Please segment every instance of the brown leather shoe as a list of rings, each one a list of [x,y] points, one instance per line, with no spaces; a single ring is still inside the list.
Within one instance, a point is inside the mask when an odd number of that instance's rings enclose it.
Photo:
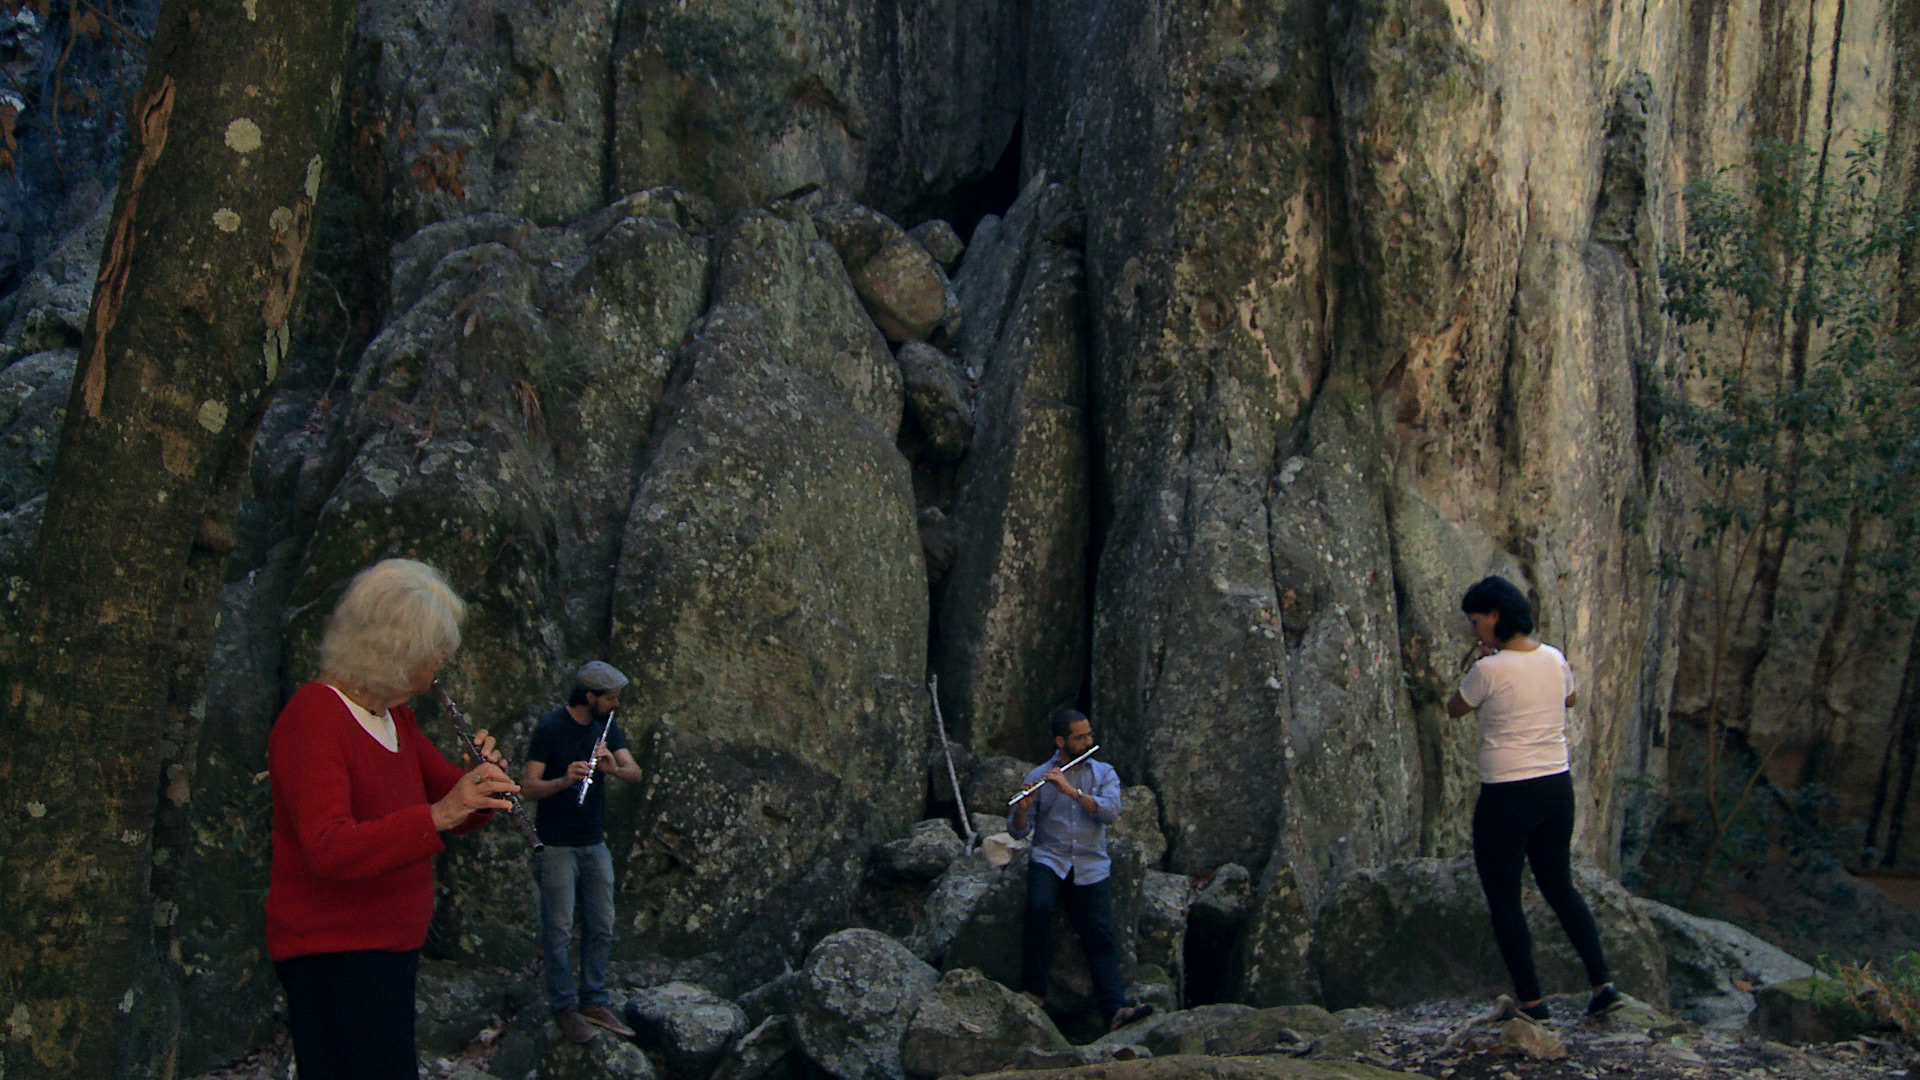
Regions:
[[[574,1043],[583,1044],[593,1040],[594,1034],[583,1017],[581,1010],[570,1007],[554,1013],[555,1023],[562,1035]]]
[[[620,1037],[631,1039],[636,1033],[623,1023],[613,1011],[605,1006],[596,1005],[581,1008],[578,1014],[588,1022],[603,1028]]]

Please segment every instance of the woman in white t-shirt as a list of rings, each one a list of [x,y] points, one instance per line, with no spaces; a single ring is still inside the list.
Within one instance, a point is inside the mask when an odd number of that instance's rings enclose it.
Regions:
[[[1561,651],[1530,638],[1534,625],[1528,600],[1512,583],[1494,575],[1469,588],[1461,603],[1473,633],[1488,653],[1475,663],[1446,707],[1453,718],[1478,710],[1481,791],[1474,810],[1472,833],[1475,862],[1491,916],[1496,941],[1513,980],[1521,1012],[1538,1021],[1549,1019],[1532,959],[1531,941],[1521,898],[1523,866],[1530,864],[1538,885],[1584,963],[1593,991],[1586,1011],[1597,1014],[1617,1008],[1623,1001],[1610,979],[1594,918],[1572,881],[1570,853],[1575,806],[1566,735],[1566,711],[1576,700],[1572,671]]]

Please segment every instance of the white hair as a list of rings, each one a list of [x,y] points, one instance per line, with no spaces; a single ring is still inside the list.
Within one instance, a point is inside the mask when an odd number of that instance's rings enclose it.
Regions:
[[[360,572],[352,579],[328,620],[319,651],[323,681],[358,689],[383,700],[405,699],[423,668],[438,668],[459,647],[466,606],[438,571],[422,562],[388,558]]]

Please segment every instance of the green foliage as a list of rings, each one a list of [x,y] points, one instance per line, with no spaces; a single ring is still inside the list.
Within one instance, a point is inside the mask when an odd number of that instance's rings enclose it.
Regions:
[[[1817,983],[1817,992],[1829,1004],[1851,1009],[1863,1020],[1862,1027],[1898,1032],[1902,1041],[1911,1046],[1920,1046],[1920,953],[1909,951],[1882,969],[1876,969],[1870,961],[1857,964],[1837,961],[1824,955],[1819,958],[1819,968],[1832,979]]]
[[[1782,544],[1810,526],[1845,527],[1855,513],[1880,526],[1869,565],[1882,576],[1880,595],[1902,615],[1914,611],[1917,477],[1920,473],[1920,401],[1912,371],[1913,336],[1894,325],[1900,254],[1920,236],[1920,214],[1883,189],[1882,138],[1869,135],[1847,154],[1838,178],[1821,169],[1814,152],[1779,142],[1761,147],[1751,168],[1725,171],[1688,189],[1686,244],[1661,263],[1666,311],[1685,344],[1669,371],[1669,388],[1653,395],[1660,439],[1687,451],[1702,478],[1697,543],[1706,545],[1780,530]]]
[[[1920,237],[1920,208],[1905,207],[1882,180],[1883,139],[1870,134],[1835,165],[1825,154],[1781,142],[1760,146],[1751,165],[1727,169],[1688,188],[1685,240],[1662,260],[1663,308],[1683,343],[1646,401],[1659,445],[1681,452],[1697,483],[1686,501],[1695,515],[1694,541],[1708,580],[1694,594],[1707,613],[1709,646],[1701,801],[1709,838],[1685,906],[1698,900],[1720,854],[1740,840],[1730,831],[1767,767],[1764,756],[1742,783],[1719,777],[1728,706],[1750,709],[1755,657],[1764,657],[1774,618],[1799,604],[1778,588],[1790,549],[1807,569],[1801,592],[1838,618],[1861,597],[1900,618],[1914,615],[1920,533],[1920,392],[1916,391],[1912,334],[1897,324],[1901,261]],[[1751,618],[1758,644],[1741,640]]]

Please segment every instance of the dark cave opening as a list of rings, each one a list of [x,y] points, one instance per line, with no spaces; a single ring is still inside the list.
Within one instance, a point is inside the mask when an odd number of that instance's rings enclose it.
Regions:
[[[970,243],[980,220],[990,214],[1004,214],[1018,196],[1021,184],[1023,124],[1016,121],[1003,152],[994,166],[986,175],[956,187],[947,197],[945,218],[964,242]]]

